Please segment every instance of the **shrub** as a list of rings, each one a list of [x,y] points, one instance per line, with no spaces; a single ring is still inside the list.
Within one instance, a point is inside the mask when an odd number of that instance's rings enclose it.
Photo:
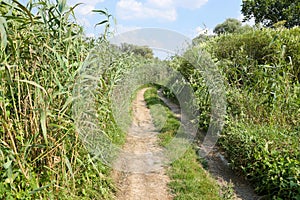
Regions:
[[[245,174],[250,181],[254,184],[258,193],[267,194],[274,197],[278,197],[288,199],[296,199],[300,197],[300,154],[299,137],[300,135],[298,130],[287,131],[287,130],[266,125],[259,126],[238,122],[234,122],[229,124],[224,135],[221,140],[221,144],[229,158],[232,166]]]
[[[291,29],[258,29],[239,34],[234,34],[222,35],[210,41],[208,46],[211,53],[219,60],[228,60],[231,62],[230,66],[236,70],[238,77],[242,77],[245,75],[256,75],[252,73],[255,69],[257,65],[280,65],[285,67],[285,72],[292,76],[294,80],[300,80],[300,36],[299,38],[300,30],[299,26]],[[250,78],[246,76],[243,80]],[[230,76],[228,81],[231,81]]]
[[[236,33],[217,36],[199,44],[194,49],[201,47],[207,49],[218,66],[225,81],[227,104],[227,123],[224,128],[220,144],[227,154],[233,167],[246,175],[256,187],[256,191],[262,195],[268,194],[268,198],[300,199],[299,163],[300,157],[299,153],[300,107],[300,91],[299,74],[300,27],[289,29],[254,29],[240,34]],[[200,113],[199,127],[207,127],[211,116],[210,105],[210,96],[201,73],[197,70],[187,61],[175,58],[170,65],[182,73],[192,86],[197,97]]]

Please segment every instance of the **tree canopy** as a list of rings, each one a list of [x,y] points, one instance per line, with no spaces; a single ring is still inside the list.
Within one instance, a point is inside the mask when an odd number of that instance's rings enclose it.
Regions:
[[[217,25],[214,29],[213,32],[217,34],[228,33],[232,33],[238,30],[242,25],[242,23],[238,20],[233,18],[229,18],[224,22],[222,23]]]
[[[220,35],[218,34],[231,33],[236,33],[236,32],[240,33],[245,32],[251,29],[253,29],[248,25],[242,25],[242,22],[237,19],[233,18],[227,18],[223,23],[219,24],[215,27],[213,31],[214,33]]]
[[[289,28],[300,25],[300,16],[299,12],[300,8],[300,0],[243,0],[242,7],[242,12],[244,16],[244,21],[250,20],[250,19],[254,18],[256,23],[261,23],[267,27],[271,27],[276,23],[284,21],[284,26]]]

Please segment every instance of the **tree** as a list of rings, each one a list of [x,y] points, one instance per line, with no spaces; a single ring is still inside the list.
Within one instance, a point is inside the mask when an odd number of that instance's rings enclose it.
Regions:
[[[256,24],[261,23],[267,27],[271,27],[275,24],[279,22],[285,21],[284,27],[289,28],[300,25],[300,17],[299,13],[300,7],[300,0],[243,0],[241,13],[242,12],[244,16],[243,22],[254,18]]]
[[[218,35],[226,33],[244,33],[253,30],[253,26],[252,28],[251,26],[246,24],[247,25],[242,25],[242,22],[237,19],[233,18],[227,18],[223,23],[219,24],[214,28],[213,32]]]
[[[219,34],[228,33],[233,33],[238,31],[236,30],[238,30],[242,27],[242,23],[238,20],[233,18],[228,18],[226,21],[221,24],[219,24],[214,28],[213,32],[219,35]]]
[[[121,51],[125,52],[134,53],[135,55],[139,55],[144,57],[147,58],[153,58],[154,56],[153,50],[147,46],[139,46],[131,44],[126,43],[122,43],[120,48],[121,50]]]

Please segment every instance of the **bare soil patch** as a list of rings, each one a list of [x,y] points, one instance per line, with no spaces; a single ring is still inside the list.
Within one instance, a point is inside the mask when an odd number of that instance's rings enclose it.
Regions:
[[[223,153],[218,149],[220,148],[216,147],[209,153],[209,155],[205,158],[208,164],[208,170],[211,175],[217,180],[220,186],[224,188],[228,188],[233,187],[234,199],[237,200],[257,200],[261,198],[255,193],[253,188],[250,184],[243,176],[238,174],[229,167],[228,161],[224,158]]]

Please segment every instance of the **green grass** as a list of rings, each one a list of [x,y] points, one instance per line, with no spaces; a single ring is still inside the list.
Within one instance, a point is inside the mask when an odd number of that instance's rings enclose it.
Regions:
[[[172,163],[168,173],[172,181],[169,185],[172,191],[176,196],[174,199],[181,200],[188,200],[193,199],[197,200],[216,199],[222,199],[219,195],[220,189],[215,180],[213,180],[210,176],[202,167],[199,162],[198,157],[195,152],[195,149],[189,148],[184,155],[184,156],[177,160]]]
[[[199,161],[199,159],[194,148],[191,145],[187,150],[183,156],[177,160],[172,163],[167,172],[171,180],[169,187],[175,196],[174,200],[189,200],[193,199],[197,200],[216,199],[221,199],[219,193],[220,189],[215,180],[204,170]],[[153,120],[156,127],[162,131],[159,135],[160,141],[161,146],[166,146],[175,135],[180,124],[180,122],[174,116],[167,106],[158,98],[157,91],[157,87],[152,87],[145,92],[144,96],[148,106],[150,109]]]

